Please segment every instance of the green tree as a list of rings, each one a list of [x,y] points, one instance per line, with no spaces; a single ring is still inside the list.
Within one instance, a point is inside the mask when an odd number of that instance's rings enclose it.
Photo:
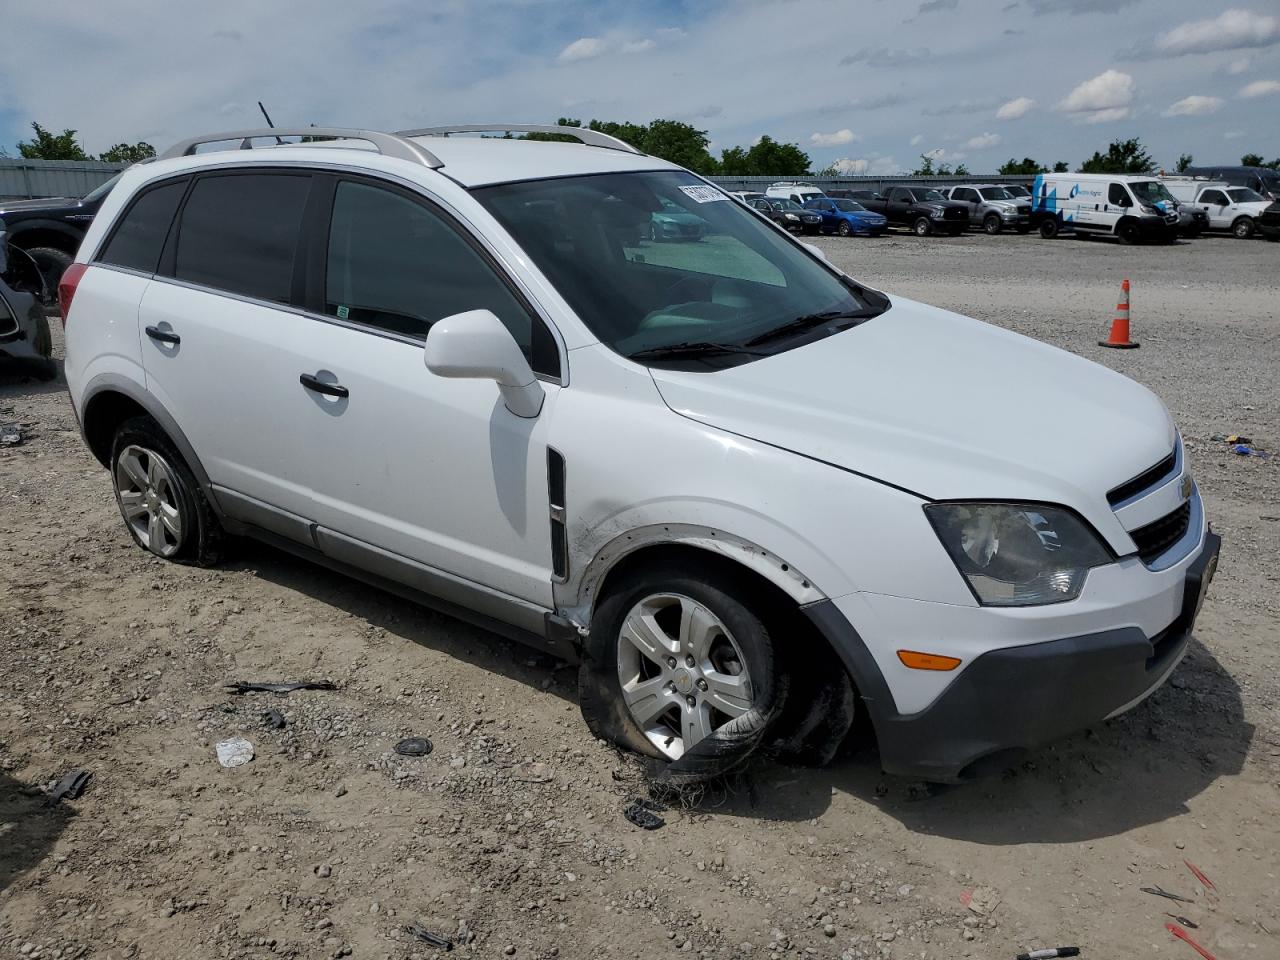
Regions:
[[[1247,153],[1241,157],[1240,162],[1242,166],[1264,166],[1264,156],[1254,153]]]
[[[99,159],[107,162],[131,164],[155,157],[157,153],[151,144],[140,141],[136,144],[118,143],[100,155]]]
[[[768,135],[764,135],[746,151],[747,164],[756,171],[753,175],[764,176],[808,176],[811,162],[809,156],[795,144],[776,141]]]
[[[722,150],[718,165],[720,174],[727,176],[750,176],[755,175],[750,163],[747,150],[739,145]]]
[[[1069,171],[1069,164],[1065,161],[1058,161],[1054,163],[1053,172],[1058,173],[1064,173]]]
[[[1030,157],[1025,157],[1020,161],[1012,158],[1000,167],[998,171],[1001,175],[1034,175],[1046,171],[1045,167]]]
[[[954,173],[957,176],[967,176],[971,174],[965,163],[961,162],[956,166]]]
[[[709,142],[706,131],[701,131],[688,124],[677,121],[658,119],[646,125],[623,122],[593,120],[586,124],[587,128],[616,137],[644,152],[678,164],[700,173],[714,173],[718,165],[707,149]],[[546,141],[573,141],[573,137],[561,134],[529,133],[524,135],[524,139]],[[557,122],[559,126],[582,127],[582,120],[562,117]]]
[[[66,128],[61,134],[56,135],[47,130],[36,121],[31,124],[35,134],[31,141],[21,141],[16,145],[22,158],[52,160],[86,160],[90,159],[76,139],[76,130]]]
[[[1154,165],[1152,158],[1137,137],[1124,140],[1117,140],[1110,143],[1105,154],[1096,151],[1088,160],[1084,161],[1077,172],[1086,173],[1131,174],[1143,174],[1152,172]]]
[[[1192,155],[1188,153],[1183,153],[1178,158],[1176,162],[1176,171],[1182,173],[1195,162]]]
[[[912,171],[912,175],[919,176],[923,176],[942,175],[942,170],[935,168],[934,162],[934,158],[925,154],[921,154],[921,165]]]

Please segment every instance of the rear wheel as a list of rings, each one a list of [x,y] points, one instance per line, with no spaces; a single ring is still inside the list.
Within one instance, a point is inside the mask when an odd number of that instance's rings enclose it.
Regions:
[[[995,214],[990,214],[983,219],[983,227],[986,233],[990,235],[995,235],[1000,233],[1002,229],[1002,222],[1000,217]]]
[[[933,227],[929,218],[925,217],[918,217],[913,224],[913,232],[918,236],[922,237],[930,235],[933,231]]]
[[[1241,239],[1247,239],[1252,237],[1255,232],[1255,225],[1253,219],[1246,216],[1242,216],[1235,221],[1232,226],[1232,232],[1235,237]]]
[[[661,776],[674,784],[718,776],[741,764],[758,747],[781,706],[785,687],[776,680],[773,644],[762,616],[747,604],[752,592],[736,579],[699,566],[670,564],[638,569],[611,590],[596,608],[580,668],[581,710],[594,735],[666,762]]]
[[[137,545],[163,559],[204,566],[215,564],[220,556],[222,530],[190,469],[167,435],[150,416],[140,416],[124,421],[117,430],[112,447],[111,472],[117,503],[128,530]]]
[[[1059,232],[1059,224],[1056,218],[1051,217],[1041,221],[1039,231],[1042,238],[1049,239],[1055,238]]]

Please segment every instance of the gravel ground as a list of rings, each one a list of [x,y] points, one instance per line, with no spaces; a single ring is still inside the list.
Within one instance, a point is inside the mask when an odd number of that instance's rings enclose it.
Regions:
[[[946,791],[882,777],[870,745],[818,772],[763,764],[685,807],[665,811],[665,828],[643,833],[621,818],[622,805],[641,789],[632,761],[590,738],[578,715],[572,671],[493,636],[253,545],[218,570],[193,570],[158,562],[131,545],[113,505],[107,475],[82,447],[62,384],[0,382],[0,421],[28,423],[28,442],[0,453],[0,956],[38,958],[436,957],[441,951],[404,931],[414,921],[453,940],[462,957],[712,957],[1003,958],[1035,946],[1081,945],[1084,957],[1195,956],[1165,932],[1166,910],[1201,924],[1192,933],[1220,958],[1280,956],[1280,720],[1272,659],[1280,631],[1280,459],[1236,458],[1212,434],[1243,433],[1280,454],[1280,245],[1213,238],[1155,248],[1011,236],[921,240],[900,235],[876,240],[818,240],[835,262],[875,285],[1014,329],[1106,363],[1155,388],[1178,418],[1225,553],[1188,659],[1167,686],[1131,713],[1044,750],[1006,775]],[[1132,279],[1136,352],[1099,349],[1123,277]],[[338,690],[235,696],[221,689],[228,680],[332,679]],[[49,807],[42,790],[75,766],[95,774],[82,798]],[[233,770],[217,765],[214,744],[236,734],[252,740],[257,758]],[[391,746],[409,734],[431,737],[435,751],[424,759],[397,756]],[[1138,891],[1152,883],[1192,899],[1179,905]],[[1216,895],[1199,886],[1184,858],[1215,881]],[[269,707],[285,715],[283,730],[262,723]],[[1046,430],[1071,410],[1045,410]]]

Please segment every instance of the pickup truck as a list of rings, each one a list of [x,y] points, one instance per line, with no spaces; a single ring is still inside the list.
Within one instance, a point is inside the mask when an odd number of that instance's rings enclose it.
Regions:
[[[908,226],[917,236],[927,236],[937,233],[957,236],[969,229],[970,219],[968,205],[950,200],[934,188],[906,185],[890,185],[882,195],[865,189],[849,191],[849,198],[856,200],[869,210],[883,214],[891,224]]]

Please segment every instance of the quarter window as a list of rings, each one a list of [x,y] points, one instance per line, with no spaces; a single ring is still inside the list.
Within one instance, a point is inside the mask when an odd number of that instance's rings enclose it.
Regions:
[[[336,188],[329,238],[324,309],[327,315],[423,340],[433,322],[454,314],[479,309],[490,309],[507,327],[537,372],[556,373],[559,359],[549,335],[483,257],[453,225],[421,203],[399,193],[363,183],[343,181]]]
[[[151,273],[156,271],[161,252],[178,206],[189,181],[185,180],[167,183],[148,190],[136,198],[119,222],[99,259],[103,263]]]
[[[196,183],[182,213],[174,271],[177,279],[259,299],[284,303],[290,302],[296,249],[311,177],[306,175],[257,173],[200,177]]]

